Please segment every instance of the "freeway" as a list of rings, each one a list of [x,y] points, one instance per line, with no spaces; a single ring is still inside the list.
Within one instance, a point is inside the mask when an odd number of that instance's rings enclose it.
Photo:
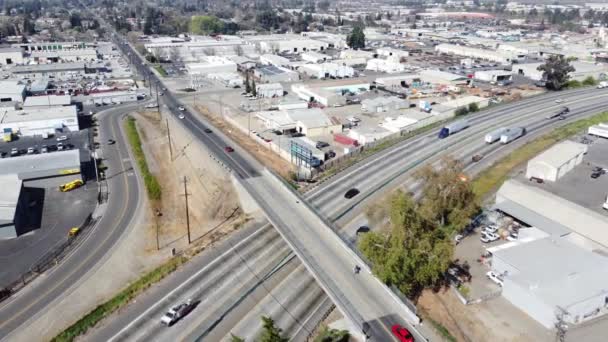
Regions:
[[[541,96],[498,107],[469,117],[473,125],[466,131],[442,141],[436,138],[436,131],[413,138],[367,159],[346,170],[307,194],[313,205],[318,207],[329,216],[345,222],[345,214],[360,212],[361,204],[372,195],[388,190],[403,179],[407,179],[409,185],[413,186],[410,176],[412,171],[425,162],[432,162],[447,152],[468,160],[467,153],[482,151],[486,156],[476,168],[484,167],[500,156],[540,133],[581,116],[596,112],[604,108],[608,101],[603,99],[605,91],[585,89]],[[197,319],[189,323],[188,340],[194,340],[200,337],[218,340],[231,331],[244,336],[252,336],[258,332],[260,312],[281,311],[279,324],[283,327],[293,327],[286,332],[303,333],[301,341],[314,324],[309,324],[308,318],[319,319],[320,315],[315,315],[315,311],[329,306],[323,304],[324,295],[317,285],[306,286],[306,292],[292,291],[305,282],[300,275],[280,278],[278,274],[290,272],[275,272],[271,275],[264,271],[254,271],[239,275],[240,284],[250,284],[226,293],[207,290],[205,295],[214,298],[215,307],[203,312],[196,310]],[[138,330],[146,337],[153,337],[159,330],[148,330],[156,324],[157,317],[167,308],[167,302],[143,314],[149,307],[132,307],[130,316],[107,329],[106,333],[120,341],[124,322],[138,322]],[[528,126],[530,133],[519,141],[505,146],[497,144],[485,146],[483,136],[488,131],[505,125]],[[571,118],[561,121],[544,119],[545,115],[561,107],[554,102],[558,98],[563,98],[572,111]],[[283,265],[291,270],[302,270],[296,258],[285,264],[284,253],[288,248],[284,243],[282,247],[271,247],[279,257],[273,258],[271,265]],[[351,201],[345,201],[342,196],[346,189],[355,186],[361,190],[361,194]],[[206,287],[192,281],[181,293],[181,299],[193,295],[188,289]],[[242,264],[253,265],[241,259],[235,253],[223,256],[225,262],[230,258],[238,258]],[[266,240],[251,239],[248,243],[264,245]],[[263,310],[255,309],[256,301],[267,307]],[[158,336],[173,336],[165,330]],[[184,337],[184,329],[175,329]],[[298,306],[309,305],[303,312]],[[209,275],[211,282],[220,281]],[[265,283],[259,284],[261,278],[265,278]],[[425,146],[435,146],[426,151]],[[291,297],[279,295],[289,293]]]
[[[120,131],[120,119],[124,113],[136,108],[140,104],[129,104],[113,108],[97,114],[100,127],[101,149],[104,159],[104,163],[109,167],[106,172],[109,192],[108,200],[102,217],[85,238],[70,254],[65,260],[13,297],[2,303],[0,310],[0,340],[10,339],[11,334],[45,311],[49,306],[65,297],[70,291],[87,277],[106,256],[129,228],[132,219],[139,209],[140,187],[134,174],[127,149],[127,145]],[[111,138],[118,142],[113,145],[108,145],[103,142]]]
[[[389,328],[395,323],[408,326],[419,341],[424,338],[415,331],[412,325],[418,322],[418,318],[382,283],[375,278],[365,264],[335,233],[330,223],[319,216],[307,202],[287,184],[282,183],[279,177],[270,172],[246,151],[230,142],[231,140],[221,132],[216,130],[215,134],[208,131],[210,124],[195,115],[189,110],[179,110],[183,104],[170,92],[165,92],[164,102],[171,113],[182,118],[181,122],[214,155],[225,165],[231,169],[236,178],[259,205],[267,217],[321,285],[326,293],[349,320],[366,334],[371,335],[373,340],[386,341],[396,339]],[[138,56],[135,66],[141,74],[146,76],[151,84],[162,84],[161,80],[153,73],[149,71],[136,52],[125,41],[120,39],[114,34],[115,40],[125,55]],[[364,271],[353,279],[353,268],[359,264]],[[226,151],[230,145],[235,150]]]

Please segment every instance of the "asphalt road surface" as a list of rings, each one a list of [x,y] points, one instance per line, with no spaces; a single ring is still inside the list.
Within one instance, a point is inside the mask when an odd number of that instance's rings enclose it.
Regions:
[[[140,105],[131,104],[113,108],[98,114],[101,142],[111,138],[118,142],[113,145],[102,144],[102,150],[104,162],[108,167],[107,176],[109,191],[109,198],[104,214],[93,229],[80,244],[64,261],[17,294],[0,304],[0,339],[10,340],[11,333],[22,326],[27,326],[28,320],[34,319],[41,313],[45,312],[48,305],[54,301],[68,295],[72,287],[77,285],[88,273],[94,271],[104,257],[120,239],[123,234],[128,228],[132,218],[137,211],[140,197],[140,188],[127,151],[127,146],[119,128],[122,115]]]

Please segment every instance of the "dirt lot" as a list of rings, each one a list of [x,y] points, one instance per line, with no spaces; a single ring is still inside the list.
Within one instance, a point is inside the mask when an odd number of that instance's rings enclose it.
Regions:
[[[156,234],[158,229],[158,244],[161,249],[168,247],[182,249],[188,245],[184,179],[185,177],[188,196],[188,203],[191,241],[205,244],[210,241],[215,241],[233,229],[234,224],[245,220],[239,206],[238,197],[232,185],[228,173],[208,158],[208,153],[169,115],[161,117],[156,111],[139,113],[135,115],[150,169],[158,178],[162,189],[162,200],[151,203],[152,218],[149,222],[147,250],[157,250]],[[173,159],[170,155],[167,133],[167,122],[171,131]]]

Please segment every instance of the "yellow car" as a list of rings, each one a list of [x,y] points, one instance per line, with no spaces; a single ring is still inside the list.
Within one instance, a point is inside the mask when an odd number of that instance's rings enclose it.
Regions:
[[[65,192],[70,191],[79,187],[83,185],[84,184],[82,180],[76,179],[78,180],[75,180],[59,186],[59,190],[62,192]]]
[[[75,227],[71,228],[68,234],[69,237],[75,237],[80,232],[80,228],[78,227]]]

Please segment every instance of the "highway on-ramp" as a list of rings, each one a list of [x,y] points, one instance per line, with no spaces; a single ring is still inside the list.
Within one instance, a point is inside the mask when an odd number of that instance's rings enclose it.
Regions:
[[[0,340],[11,340],[11,334],[18,329],[26,329],[28,321],[34,319],[44,312],[55,302],[69,295],[71,289],[75,287],[102,262],[128,228],[131,220],[139,208],[140,188],[130,159],[126,142],[120,131],[121,116],[141,105],[136,103],[116,107],[96,114],[100,127],[101,149],[103,154],[104,162],[108,167],[106,173],[109,195],[103,215],[79,244],[60,264],[51,269],[17,294],[3,302],[0,307]],[[111,146],[106,143],[108,139],[113,139],[117,142]]]

